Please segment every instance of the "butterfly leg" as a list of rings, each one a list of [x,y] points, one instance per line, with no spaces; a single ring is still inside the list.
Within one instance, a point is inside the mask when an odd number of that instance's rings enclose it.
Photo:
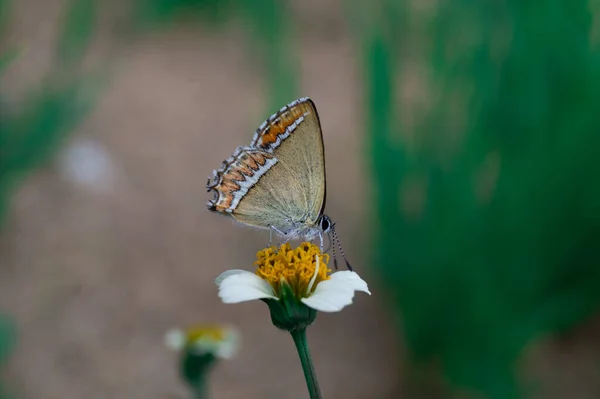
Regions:
[[[267,248],[268,247],[270,248],[272,244],[272,229],[270,225],[269,228],[269,240]]]
[[[280,230],[274,226],[270,225],[269,228],[269,247],[271,246],[272,242],[272,234],[273,230],[280,235],[284,237],[287,237],[288,235]],[[286,240],[278,245],[278,249],[282,245],[290,241],[291,237],[287,238],[286,239]]]

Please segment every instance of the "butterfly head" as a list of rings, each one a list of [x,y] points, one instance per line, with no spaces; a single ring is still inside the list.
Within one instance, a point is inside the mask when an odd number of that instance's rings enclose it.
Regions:
[[[335,230],[335,223],[326,215],[322,215],[317,222],[320,229],[323,233],[327,233],[332,246],[331,249],[333,249],[333,257],[335,269],[338,269],[337,263],[336,248],[336,244],[345,262],[348,269],[352,272],[352,268],[346,257],[341,245],[340,241]]]

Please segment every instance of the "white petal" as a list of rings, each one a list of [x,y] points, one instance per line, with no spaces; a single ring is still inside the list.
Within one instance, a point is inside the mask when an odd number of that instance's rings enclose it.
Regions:
[[[332,280],[330,279],[319,283],[311,296],[307,298],[302,298],[301,301],[306,305],[316,310],[326,312],[334,312],[339,311],[346,306],[351,304],[354,296],[354,288],[345,282]]]
[[[360,277],[356,272],[350,271],[340,271],[334,273],[330,276],[330,280],[339,281],[349,285],[356,291],[361,291],[371,295],[366,282],[360,278]]]
[[[216,278],[215,282],[217,286],[220,286],[221,282],[226,278],[233,275],[239,274],[248,273],[248,271],[240,269],[231,269],[233,270],[228,270],[222,273]]]
[[[177,351],[182,350],[185,345],[186,341],[186,337],[184,332],[178,329],[170,329],[165,335],[164,340],[165,344],[168,348],[172,350]]]
[[[219,296],[224,303],[236,303],[253,300],[267,298],[277,299],[271,286],[264,280],[253,273],[246,271],[234,271],[237,273],[230,274],[219,281]]]
[[[220,344],[217,350],[216,355],[221,358],[228,359],[232,358],[238,351],[240,346],[240,335],[237,331],[233,329],[229,329],[226,334],[225,338]]]

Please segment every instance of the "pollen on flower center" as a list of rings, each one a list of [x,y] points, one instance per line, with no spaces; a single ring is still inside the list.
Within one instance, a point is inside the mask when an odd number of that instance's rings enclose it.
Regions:
[[[289,285],[297,298],[307,297],[315,289],[319,282],[330,279],[329,274],[332,271],[326,267],[329,260],[329,255],[322,253],[319,247],[308,242],[304,242],[299,246],[292,250],[290,244],[284,244],[278,250],[274,247],[265,248],[257,253],[257,260],[255,263],[258,267],[255,273],[260,277],[268,282],[273,288],[278,297],[281,293],[281,284],[286,283]],[[320,264],[318,270],[315,280],[311,287],[311,292],[307,292],[311,279],[315,276],[316,266],[316,256],[318,256]]]

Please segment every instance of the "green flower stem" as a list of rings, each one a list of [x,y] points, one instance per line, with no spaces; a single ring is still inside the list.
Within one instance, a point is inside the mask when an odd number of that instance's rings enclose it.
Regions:
[[[322,398],[316,375],[307,343],[306,336],[306,331],[303,327],[302,329],[295,329],[290,331],[298,352],[301,362],[309,393],[311,399],[320,399]]]
[[[207,399],[208,397],[208,389],[205,378],[201,380],[197,381],[195,384],[191,385],[191,389],[193,394],[193,398],[196,399]]]
[[[193,395],[193,399],[206,399],[208,396],[208,378],[211,371],[216,362],[216,358],[213,353],[201,354],[197,354],[192,351],[187,350],[183,355],[181,362],[181,377],[188,385]]]

